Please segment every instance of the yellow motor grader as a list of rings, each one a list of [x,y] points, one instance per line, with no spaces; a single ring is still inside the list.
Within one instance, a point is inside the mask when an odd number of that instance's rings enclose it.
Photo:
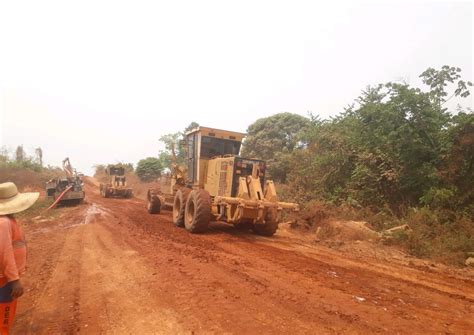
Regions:
[[[124,166],[119,166],[109,165],[106,169],[106,173],[109,179],[106,183],[100,183],[100,193],[104,198],[113,197],[131,198],[133,196],[133,192],[132,188],[128,187],[126,180],[125,171]]]
[[[282,210],[298,211],[299,207],[296,203],[279,202],[274,183],[270,180],[265,180],[266,166],[265,161],[239,157],[240,146],[245,134],[234,132],[204,127],[199,127],[188,132],[185,137],[186,153],[186,168],[180,168],[175,165],[172,174],[172,181],[171,194],[166,194],[156,190],[148,190],[148,210],[151,214],[160,212],[161,207],[166,206],[172,208],[173,221],[176,226],[185,228],[192,233],[198,233],[206,231],[211,221],[222,221],[239,226],[245,226],[250,228],[257,234],[268,236],[272,236],[278,228]]]

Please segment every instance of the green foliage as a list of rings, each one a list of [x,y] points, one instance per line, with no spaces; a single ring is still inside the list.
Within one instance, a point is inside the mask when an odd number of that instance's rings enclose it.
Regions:
[[[445,141],[448,145],[442,158],[439,171],[442,182],[442,184],[451,189],[455,190],[454,198],[456,199],[456,207],[462,208],[474,203],[474,115],[471,110],[465,111],[459,110],[457,115],[453,116],[450,124],[446,131]]]
[[[186,128],[185,127],[184,134],[200,126],[199,125],[198,123],[193,121],[194,122],[191,122]]]
[[[397,236],[399,242],[407,248],[411,254],[420,257],[431,257],[445,262],[462,266],[466,257],[468,252],[474,251],[474,227],[472,224],[472,219],[461,213],[445,210],[431,210],[425,207],[418,209],[411,209],[401,223],[408,223],[412,230],[410,233]]]
[[[420,75],[424,83],[430,87],[430,95],[435,103],[439,106],[454,96],[468,97],[470,94],[468,87],[473,85],[470,81],[465,81],[461,79],[461,69],[456,67],[452,67],[445,65],[439,70],[429,68]],[[447,98],[448,94],[446,88],[450,83],[453,84],[456,82],[456,88],[451,97]]]
[[[307,145],[301,150],[294,150],[290,160],[289,187],[295,200],[303,203],[320,199],[343,208],[355,209],[376,231],[407,223],[412,229],[412,233],[400,232],[393,237],[414,255],[422,257],[434,257],[446,262],[462,264],[468,252],[474,250],[474,131],[474,115],[472,110],[458,107],[457,113],[451,113],[443,105],[453,97],[462,98],[469,96],[470,82],[462,80],[460,68],[445,66],[438,70],[428,69],[420,76],[428,87],[427,91],[404,84],[388,83],[366,88],[357,100],[337,117],[322,121],[312,115],[311,124],[301,141]]]
[[[297,149],[304,147],[303,135],[310,125],[310,120],[300,115],[289,113],[281,113],[268,117],[259,119],[248,127],[247,134],[242,150],[242,156],[250,158],[257,158],[267,161],[269,166],[269,177],[279,182],[285,182],[291,167],[291,154]]]
[[[193,121],[185,128],[183,132],[172,133],[161,136],[159,140],[165,145],[165,150],[159,152],[159,159],[163,167],[171,170],[173,162],[179,165],[183,165],[185,160],[185,154],[184,137],[187,132],[200,126],[199,124]]]
[[[173,156],[167,151],[160,151],[159,154],[158,158],[160,161],[163,167],[166,168],[170,169],[172,165],[173,161]]]
[[[149,157],[139,161],[136,168],[135,173],[139,177],[141,181],[148,182],[154,180],[160,176],[163,169],[161,162],[158,158],[153,157]]]
[[[9,154],[8,150],[6,146],[2,146],[0,149],[0,163],[5,163],[9,161]]]
[[[105,169],[106,171],[106,165],[102,164],[97,164],[92,167],[95,169],[94,177],[100,177],[105,175],[106,174]]]
[[[306,149],[292,154],[290,180],[300,198],[321,198],[336,203],[349,202],[353,205],[381,209],[387,207],[398,215],[403,215],[409,207],[425,205],[435,208],[460,208],[473,200],[474,123],[472,113],[460,112],[455,116],[440,107],[439,102],[445,101],[447,83],[458,82],[454,96],[464,97],[469,95],[467,88],[470,84],[460,80],[460,69],[444,67],[439,71],[430,68],[421,75],[431,90],[426,92],[406,84],[388,83],[366,88],[356,102],[340,115],[330,120],[321,122],[313,117],[310,129],[306,132],[303,141],[308,143]]]
[[[26,158],[26,154],[24,150],[23,145],[18,145],[15,154],[15,159],[17,162],[21,162]]]
[[[12,161],[8,160],[8,157],[4,157],[0,156],[0,169],[5,168],[16,169],[20,170],[23,169],[27,169],[32,171],[39,172],[43,171],[44,168],[38,163],[36,162],[31,158],[27,157],[22,159],[23,160],[17,161],[18,160]]]

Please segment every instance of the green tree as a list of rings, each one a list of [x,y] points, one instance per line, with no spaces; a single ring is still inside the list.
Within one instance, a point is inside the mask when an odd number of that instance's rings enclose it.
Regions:
[[[451,119],[451,124],[447,132],[446,140],[449,144],[441,162],[439,171],[442,182],[438,188],[433,188],[423,199],[424,203],[431,205],[436,202],[443,207],[447,206],[452,206],[455,199],[454,205],[461,208],[474,204],[474,113],[470,110],[461,110]],[[448,201],[443,202],[435,196],[442,193],[444,194],[451,193],[452,195]]]
[[[470,96],[470,91],[468,90],[468,86],[472,86],[472,82],[468,81],[467,82],[461,79],[461,69],[457,67],[451,67],[445,64],[439,71],[433,68],[429,68],[420,75],[424,84],[428,85],[430,88],[430,95],[439,108],[447,101],[456,96],[465,97]],[[449,98],[448,95],[447,86],[450,84],[455,84],[456,88]]]
[[[471,83],[462,81],[458,68],[444,67],[440,71],[429,69],[422,76],[429,87],[428,91],[397,83],[388,83],[366,88],[355,102],[340,115],[324,122],[314,121],[306,135],[307,148],[292,155],[291,182],[297,193],[307,198],[321,197],[331,201],[345,201],[363,206],[381,208],[387,206],[394,212],[401,213],[408,207],[423,204],[439,205],[443,203],[453,205],[452,197],[461,197],[454,180],[460,185],[469,185],[468,181],[472,176],[472,153],[470,145],[460,145],[467,142],[471,132],[472,118],[461,112],[455,117],[442,107],[448,96],[447,83],[458,82],[457,88],[452,96],[466,97],[470,94],[467,88]],[[456,167],[446,166],[446,157],[454,157],[450,160]],[[443,171],[451,171],[450,177],[443,177]],[[469,202],[470,196],[463,203]]]
[[[160,159],[161,164],[163,167],[164,168],[170,169],[171,167],[173,162],[173,158],[171,154],[167,151],[160,151],[158,157],[159,161]]]
[[[199,124],[193,121],[185,128],[183,132],[179,132],[166,134],[160,137],[159,141],[165,145],[165,150],[159,151],[159,160],[161,161],[163,168],[171,169],[173,161],[180,165],[184,165],[185,156],[185,152],[184,137],[187,132],[195,128],[199,127]]]
[[[105,175],[105,171],[106,167],[104,164],[97,164],[92,167],[95,169],[94,177],[97,177]]]
[[[15,154],[15,158],[17,162],[21,162],[26,158],[26,154],[24,150],[23,145],[18,145]]]
[[[259,119],[249,126],[247,130],[247,136],[243,144],[242,152],[242,156],[250,158],[256,158],[266,160],[269,166],[269,176],[279,182],[285,182],[290,168],[290,154],[296,149],[304,147],[303,135],[310,125],[310,120],[300,115],[285,112],[268,117]]]
[[[9,160],[9,154],[8,150],[6,146],[2,146],[0,149],[0,163],[7,163]]]
[[[185,135],[185,133],[194,129],[200,126],[199,125],[198,123],[193,121],[194,122],[192,122],[185,128],[184,133]]]
[[[149,157],[139,161],[135,170],[136,175],[140,178],[141,181],[147,182],[152,181],[159,177],[163,169],[161,162],[158,158],[153,157]]]
[[[41,148],[39,147],[35,149],[36,159],[36,160],[41,167],[43,166],[43,152]]]

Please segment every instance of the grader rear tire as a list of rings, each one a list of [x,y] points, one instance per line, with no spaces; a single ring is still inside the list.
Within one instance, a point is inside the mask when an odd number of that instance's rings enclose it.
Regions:
[[[255,223],[252,229],[256,234],[264,236],[273,236],[276,232],[278,228],[277,213],[275,209],[268,209],[265,220],[265,224],[261,225]]]
[[[201,233],[207,231],[211,218],[211,199],[209,194],[207,191],[200,189],[194,190],[190,193],[186,203],[185,216],[185,228],[192,233]]]
[[[189,194],[191,190],[186,188],[182,188],[176,192],[173,203],[173,212],[172,210],[173,218],[173,223],[178,227],[184,227],[185,223],[184,224],[185,218],[185,210],[186,204]]]
[[[159,199],[156,199],[153,201],[148,200],[147,203],[147,209],[148,213],[153,214],[160,214],[161,208],[161,203]]]

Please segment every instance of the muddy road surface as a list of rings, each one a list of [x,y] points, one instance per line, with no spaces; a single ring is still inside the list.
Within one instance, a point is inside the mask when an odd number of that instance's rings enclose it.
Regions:
[[[342,333],[359,334],[385,333],[396,334],[472,334],[474,327],[474,283],[472,276],[439,269],[414,267],[375,258],[364,259],[310,243],[304,243],[282,233],[270,238],[256,236],[248,232],[240,232],[224,224],[212,224],[211,230],[203,235],[192,235],[183,229],[172,226],[171,212],[165,211],[158,215],[149,215],[141,199],[102,199],[93,180],[86,182],[86,203],[76,207],[59,209],[54,219],[33,221],[25,227],[29,245],[28,272],[24,279],[26,293],[20,300],[13,334],[207,334],[211,333],[244,334],[338,334]]]

